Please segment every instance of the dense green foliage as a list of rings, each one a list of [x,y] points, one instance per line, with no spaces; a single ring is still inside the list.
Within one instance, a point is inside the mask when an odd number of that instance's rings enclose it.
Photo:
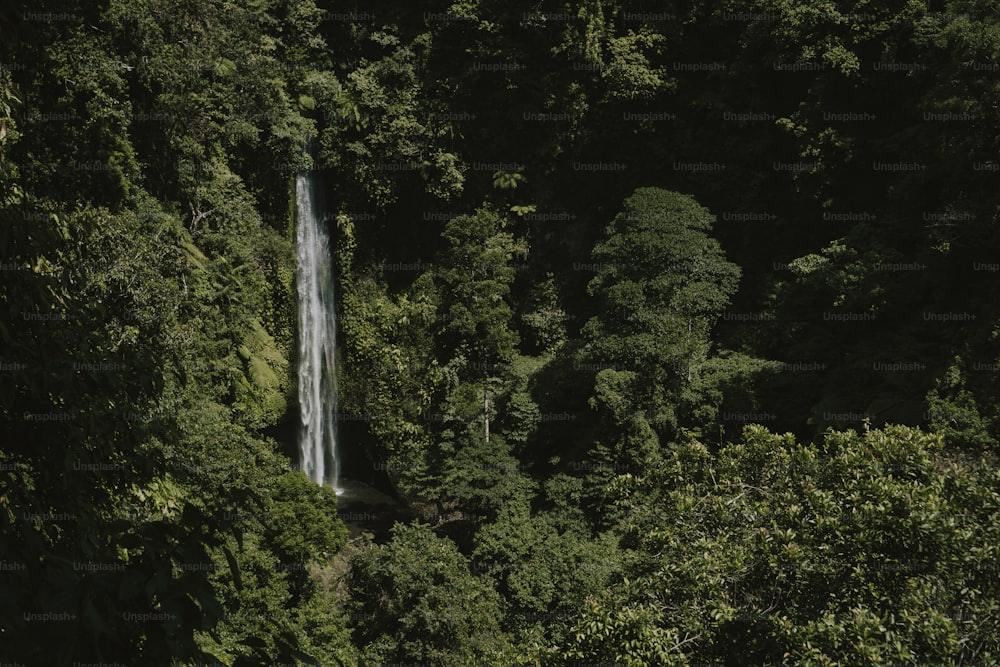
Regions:
[[[740,660],[739,664],[864,665],[993,663],[997,658],[998,593],[995,561],[1000,491],[995,462],[943,455],[941,439],[906,427],[828,434],[822,444],[805,446],[754,425],[746,429],[742,442],[713,457],[697,442],[683,443],[667,452],[658,467],[645,477],[619,480],[617,501],[628,511],[619,528],[631,556],[623,584],[608,591],[594,603],[603,608],[622,608],[647,619],[673,641],[690,640],[671,660],[676,664]],[[614,623],[614,615],[590,609],[577,629],[593,647],[593,623]],[[620,647],[601,647],[600,655],[618,659]]]
[[[366,647],[364,659],[375,663],[415,660],[422,663],[453,666],[468,665],[480,661],[496,664],[503,646],[499,627],[500,599],[494,590],[471,573],[465,558],[451,541],[436,536],[424,526],[396,524],[389,544],[363,552],[353,559],[350,587],[356,610],[355,617],[363,620],[355,630],[359,642]]]
[[[319,656],[345,651],[313,640],[347,624],[314,603],[321,592],[309,581],[308,568],[347,540],[332,497],[313,488],[261,430],[282,420],[292,397],[293,306],[289,298],[295,257],[286,236],[289,174],[276,166],[299,157],[302,135],[310,126],[281,88],[285,84],[245,70],[241,77],[233,61],[258,57],[275,71],[288,57],[256,48],[280,28],[264,6],[252,12],[229,4],[199,5],[197,14],[168,3],[115,3],[105,6],[48,6],[57,18],[33,20],[27,8],[18,29],[19,42],[5,45],[4,104],[2,243],[4,321],[3,439],[0,502],[4,572],[0,654],[5,662],[29,664],[206,662],[272,665],[310,651]],[[315,634],[310,616],[321,613],[328,630]],[[209,74],[194,66],[208,61],[215,69]],[[241,56],[224,47],[226,43],[246,49]]]
[[[1000,662],[1000,471],[998,232],[1000,5],[986,1],[654,3],[645,0],[358,2],[311,0],[48,0],[0,10],[0,664],[439,665],[962,665]],[[309,169],[323,192],[337,270],[341,433],[351,455],[347,474],[393,492],[424,520],[349,541],[334,492],[310,483],[289,460],[295,423],[294,174]]]

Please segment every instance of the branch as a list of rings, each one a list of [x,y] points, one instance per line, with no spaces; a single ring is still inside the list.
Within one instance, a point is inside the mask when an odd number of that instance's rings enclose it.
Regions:
[[[196,230],[199,223],[210,215],[215,212],[214,209],[202,212],[200,205],[196,208],[194,202],[189,202],[189,206],[192,214],[191,228],[192,232]]]
[[[699,634],[692,637],[687,637],[683,640],[673,646],[670,650],[671,652],[675,651],[680,647],[685,644],[693,641],[700,638],[703,635]]]

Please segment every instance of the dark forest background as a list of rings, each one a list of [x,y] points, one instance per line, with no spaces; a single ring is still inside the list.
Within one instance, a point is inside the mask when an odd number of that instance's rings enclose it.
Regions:
[[[0,662],[21,664],[318,665],[991,665],[1000,659],[1000,467],[1000,293],[1000,5],[977,1],[644,2],[640,0],[397,2],[286,0],[51,0],[0,6]],[[341,441],[349,477],[378,487],[419,518],[378,534],[347,530],[336,495],[296,470],[294,175],[305,170],[321,184],[337,265]]]

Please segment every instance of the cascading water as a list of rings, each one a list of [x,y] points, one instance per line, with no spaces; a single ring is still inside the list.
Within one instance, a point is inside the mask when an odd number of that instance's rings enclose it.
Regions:
[[[300,408],[300,466],[314,483],[330,485],[339,493],[337,442],[337,386],[335,360],[336,338],[336,318],[329,235],[324,220],[316,213],[315,185],[311,172],[297,174],[296,185],[297,219],[296,241],[298,258],[297,279],[299,324],[298,384]]]

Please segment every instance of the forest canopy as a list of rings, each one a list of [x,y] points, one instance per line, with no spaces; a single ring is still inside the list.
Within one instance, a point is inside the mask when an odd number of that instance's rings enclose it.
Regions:
[[[365,2],[310,0],[47,0],[0,7],[0,664],[384,665],[990,665],[1000,660],[999,265],[1000,5],[981,1],[653,3],[642,0]],[[307,174],[321,197],[335,267],[340,440],[344,476],[392,497],[392,507],[360,511],[300,471],[296,279],[296,174]]]

